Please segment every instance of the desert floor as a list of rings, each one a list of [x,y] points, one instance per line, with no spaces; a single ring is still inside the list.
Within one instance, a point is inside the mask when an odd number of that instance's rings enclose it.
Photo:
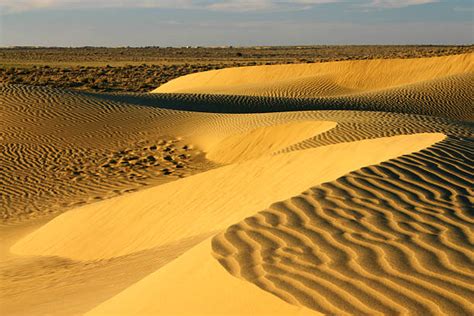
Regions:
[[[434,57],[370,59],[298,64],[249,66],[200,72],[173,79],[149,93],[92,92],[29,84],[1,84],[0,155],[0,310],[3,315],[470,315],[474,314],[474,193],[474,116],[473,103],[474,53]]]

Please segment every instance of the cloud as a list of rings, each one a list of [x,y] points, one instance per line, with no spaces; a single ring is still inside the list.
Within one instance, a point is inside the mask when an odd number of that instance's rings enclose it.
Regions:
[[[362,0],[357,2],[345,0],[0,0],[0,12],[9,13],[42,9],[77,9],[86,8],[90,9],[107,8],[164,8],[187,9],[198,9],[218,11],[236,11],[240,12],[251,11],[276,10],[297,10],[308,9],[321,4],[336,3],[345,3],[349,5],[376,8],[396,8],[429,3],[438,2],[438,0]]]
[[[91,8],[181,8],[186,9],[195,6],[194,2],[198,2],[200,1],[186,0],[0,0],[0,9],[8,13],[34,10],[41,9],[68,9]]]
[[[219,11],[249,11],[272,10],[300,9],[309,8],[319,4],[341,2],[346,0],[0,0],[0,9],[7,13],[33,10],[40,9],[67,9],[90,8],[165,8],[188,9],[199,9]]]

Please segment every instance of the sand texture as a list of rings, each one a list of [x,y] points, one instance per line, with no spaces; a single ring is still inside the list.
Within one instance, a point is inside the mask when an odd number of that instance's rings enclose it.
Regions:
[[[344,109],[385,111],[442,116],[455,119],[474,120],[472,108],[472,87],[474,80],[474,53],[453,56],[413,59],[400,59],[334,62],[314,64],[263,66],[224,69],[188,75],[171,81],[152,91],[158,93],[182,93],[270,97],[280,99],[313,99],[311,103],[298,107],[306,110],[333,109]],[[274,110],[279,110],[283,104],[278,104]]]
[[[474,311],[474,212],[474,151],[472,95],[473,54],[441,57],[397,60],[373,60],[235,68],[193,74],[170,81],[150,94],[100,94],[22,85],[1,85],[1,158],[0,183],[2,223],[0,227],[0,309],[4,315],[472,315]]]

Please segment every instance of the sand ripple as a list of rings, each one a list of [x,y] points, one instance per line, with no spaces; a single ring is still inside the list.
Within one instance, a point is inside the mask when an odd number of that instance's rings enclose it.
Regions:
[[[274,204],[267,209],[232,226],[213,240],[214,255],[231,274],[245,279],[291,303],[300,304],[321,312],[331,314],[429,314],[470,315],[474,310],[471,301],[474,294],[473,241],[474,221],[472,217],[473,190],[471,184],[474,161],[474,140],[460,140],[453,137],[422,151],[358,170],[336,180],[312,188],[298,196]]]

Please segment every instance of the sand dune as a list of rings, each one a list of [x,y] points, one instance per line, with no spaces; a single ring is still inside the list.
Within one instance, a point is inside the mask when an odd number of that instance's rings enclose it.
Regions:
[[[443,134],[415,134],[338,144],[252,160],[219,168],[177,181],[142,191],[75,209],[58,217],[18,242],[10,249],[13,253],[27,255],[40,255],[59,256],[79,260],[95,260],[120,256],[166,244],[175,240],[201,235],[220,230],[266,206],[273,201],[285,199],[297,194],[315,183],[327,182],[337,178],[352,170],[387,160],[394,157],[420,150],[444,138]],[[307,170],[307,166],[315,161],[320,161],[310,174]],[[339,156],[338,163],[333,163]]]
[[[429,58],[403,59],[389,59],[319,63],[311,64],[261,66],[232,68],[203,72],[181,77],[164,84],[152,92],[159,93],[184,93],[243,94],[247,87],[259,94],[265,94],[273,88],[280,88],[284,86],[293,87],[298,92],[301,88],[297,80],[306,79],[315,81],[306,88],[313,90],[312,97],[339,94],[346,92],[378,90],[417,83],[454,75],[469,73],[474,71],[474,54],[465,54],[461,55]],[[335,86],[340,86],[342,90],[334,94]],[[323,84],[327,80],[331,84]]]
[[[472,267],[467,259],[473,255],[466,243],[473,236],[467,228],[474,223],[468,216],[470,192],[465,192],[472,169],[458,170],[450,160],[446,161],[441,153],[449,151],[460,158],[468,152],[458,141],[448,139],[418,153],[391,160],[378,166],[367,167],[331,182],[315,187],[292,199],[274,204],[270,208],[231,227],[213,239],[214,255],[231,274],[247,280],[289,302],[328,314],[414,314],[424,312],[431,314],[468,314],[473,311],[469,299],[473,292]],[[226,307],[226,293],[215,289],[228,289],[228,282],[217,267],[207,267],[209,246],[206,242],[168,266],[166,270],[158,271],[92,311],[91,315],[112,314],[122,311],[132,314],[152,312],[159,314],[187,311],[176,306],[176,298],[195,310],[236,314],[247,306],[260,306],[246,295],[250,290],[239,292],[238,297],[243,297],[244,306],[223,311],[218,309]],[[151,297],[136,303],[143,293],[152,293],[157,290],[162,301],[156,305]],[[184,271],[198,272],[196,276],[181,281],[173,276],[188,274]],[[426,171],[420,167],[428,163],[437,163],[440,169]],[[169,291],[177,282],[180,296]],[[411,185],[414,189],[412,195],[406,184],[415,179]],[[441,169],[445,179],[452,179],[445,182],[438,178]],[[387,177],[392,173],[398,173],[400,178]],[[421,179],[433,179],[425,184]],[[452,194],[446,194],[445,189],[452,190]],[[179,268],[182,272],[169,272]],[[278,309],[285,314],[291,311]],[[206,309],[216,305],[217,309]]]
[[[243,96],[264,97],[265,103],[272,103],[270,108],[254,106],[252,111],[313,110],[333,109],[338,110],[364,110],[431,115],[466,120],[473,120],[472,101],[472,84],[474,80],[474,54],[443,57],[396,60],[379,60],[334,62],[317,64],[285,65],[232,68],[187,75],[171,81],[152,91],[158,93],[214,94],[221,97],[221,104],[226,104],[225,100],[235,102],[235,95]],[[262,99],[247,98],[245,103],[250,104],[261,103]],[[265,99],[266,97],[283,99],[277,103]],[[288,98],[296,99],[289,103]]]
[[[2,223],[0,255],[0,304],[7,315],[314,315],[379,315],[418,314],[472,315],[474,259],[472,251],[474,235],[472,178],[474,161],[473,112],[472,105],[473,54],[424,59],[359,61],[301,65],[264,66],[221,70],[186,76],[172,81],[148,95],[95,94],[41,87],[0,85],[2,99],[0,177]]]

